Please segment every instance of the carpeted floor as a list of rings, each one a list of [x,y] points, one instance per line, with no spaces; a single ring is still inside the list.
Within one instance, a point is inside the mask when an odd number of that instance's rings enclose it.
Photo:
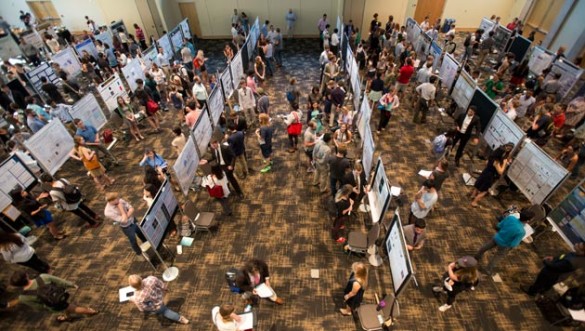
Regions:
[[[191,326],[180,326],[156,316],[144,316],[131,303],[118,303],[118,289],[127,285],[127,276],[134,273],[149,275],[153,270],[142,257],[135,256],[120,229],[108,221],[99,229],[85,230],[83,222],[70,214],[55,213],[57,223],[70,234],[67,239],[56,243],[43,228],[33,231],[41,239],[34,245],[39,255],[51,263],[55,275],[76,282],[80,288],[73,294],[73,301],[81,305],[88,305],[101,311],[99,315],[59,325],[49,312],[31,310],[22,306],[0,313],[0,328],[6,330],[46,330],[50,329],[85,330],[157,330],[163,327],[185,330],[214,330],[209,313],[215,304],[233,302],[239,312],[245,307],[239,296],[230,292],[224,279],[225,271],[253,257],[264,259],[270,266],[272,286],[285,303],[280,307],[264,300],[257,309],[259,331],[359,330],[359,321],[339,315],[343,290],[353,262],[366,260],[362,257],[347,257],[339,244],[330,239],[329,230],[331,222],[326,207],[330,196],[323,196],[311,184],[311,175],[305,172],[303,153],[289,154],[284,126],[279,118],[275,118],[274,170],[266,174],[259,174],[261,162],[259,149],[253,136],[246,141],[253,174],[240,182],[246,195],[245,199],[229,198],[235,210],[233,217],[221,217],[221,225],[213,235],[198,234],[192,247],[185,247],[174,263],[180,270],[180,277],[169,285],[169,307],[191,319]],[[447,264],[460,256],[472,254],[492,235],[494,218],[508,204],[528,205],[518,194],[507,194],[501,202],[491,198],[484,199],[478,209],[471,208],[466,195],[470,190],[460,177],[465,168],[483,168],[483,161],[472,163],[464,157],[460,169],[451,168],[437,207],[427,222],[428,239],[425,247],[412,256],[419,286],[409,285],[399,299],[400,315],[396,320],[395,330],[551,330],[534,301],[519,290],[517,285],[531,281],[539,268],[542,257],[567,250],[556,234],[546,234],[534,245],[521,244],[497,268],[504,282],[496,283],[484,276],[475,291],[461,294],[451,310],[441,314],[437,309],[442,303],[432,294],[431,287],[437,283]],[[432,116],[426,126],[412,124],[409,103],[404,100],[403,105],[392,119],[389,130],[376,138],[376,157],[381,154],[391,183],[402,187],[410,200],[423,180],[415,174],[421,169],[431,169],[435,162],[430,153],[430,141],[438,131],[450,126],[451,119],[440,122]],[[149,135],[144,143],[120,143],[113,150],[123,163],[110,172],[118,181],[113,188],[139,209],[138,216],[146,210],[142,198],[142,169],[138,166],[144,147],[152,146],[165,158],[172,160],[171,130],[178,122],[173,112],[164,114],[164,134]],[[264,85],[270,96],[273,115],[288,111],[283,90],[291,76],[297,77],[305,94],[318,80],[318,52],[314,40],[286,42],[283,67]],[[92,208],[102,214],[105,202],[103,196],[94,191],[80,164],[70,160],[58,174],[82,185]],[[384,264],[378,268],[370,267],[369,285],[363,302],[374,302],[374,293],[389,293],[392,289],[388,260],[384,255]],[[210,59],[210,73],[225,66],[221,50],[224,44],[220,41],[203,41],[198,44]],[[189,193],[188,199],[193,200],[200,210],[220,213],[221,207],[203,191]],[[366,230],[363,213],[357,213],[348,226],[349,230]],[[22,267],[1,263],[0,280],[5,283],[13,271]],[[310,278],[310,269],[320,269],[320,279]],[[178,240],[170,238],[166,242],[172,249]],[[400,208],[402,216],[408,213],[408,203]],[[575,182],[570,182],[563,187],[565,193]],[[371,124],[378,123],[375,114]]]

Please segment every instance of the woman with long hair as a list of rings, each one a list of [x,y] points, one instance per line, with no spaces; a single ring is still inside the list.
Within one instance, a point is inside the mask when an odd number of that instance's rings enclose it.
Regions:
[[[364,263],[358,262],[352,263],[352,270],[344,292],[344,297],[345,307],[340,309],[341,314],[347,316],[351,316],[353,311],[360,305],[363,298],[363,295],[368,282],[368,271],[367,267]]]
[[[169,101],[173,106],[173,107],[178,114],[178,118],[180,123],[182,123],[184,119],[185,112],[184,111],[184,106],[185,104],[183,96],[177,89],[177,85],[170,85],[169,100]]]
[[[442,278],[442,286],[437,286],[433,287],[433,292],[440,294],[440,293],[447,292],[447,300],[445,304],[439,307],[439,311],[443,312],[451,308],[458,294],[466,290],[473,289],[478,283],[478,279],[477,260],[473,257],[469,256],[465,256],[452,263],[447,266],[447,271]]]
[[[271,170],[271,167],[273,163],[272,158],[272,143],[273,129],[270,125],[270,119],[268,114],[262,113],[259,116],[260,128],[255,132],[259,142],[264,164],[265,165],[260,171],[261,173],[265,173]]]
[[[54,239],[59,240],[65,238],[64,233],[59,230],[53,221],[53,217],[46,204],[41,204],[38,200],[49,197],[49,193],[45,192],[41,193],[36,199],[30,194],[19,186],[10,191],[10,196],[12,199],[14,205],[22,211],[28,214],[38,228],[46,225]]]
[[[346,222],[349,218],[350,213],[353,208],[354,201],[348,196],[353,192],[353,188],[350,184],[346,184],[341,187],[335,194],[335,204],[337,212],[337,215],[334,222],[332,230],[333,239],[340,243],[344,243],[346,240],[342,235],[343,230],[344,232]]]
[[[198,50],[197,54],[194,60],[193,61],[193,65],[196,70],[195,72],[197,75],[197,71],[199,71],[201,75],[201,77],[205,83],[208,81],[208,74],[206,68],[205,63],[208,59],[204,57],[204,53],[203,50]]]
[[[19,233],[6,233],[0,232],[0,252],[6,262],[18,264],[28,267],[40,273],[51,273],[51,267],[37,256],[34,249],[26,242],[26,238]]]
[[[230,195],[230,191],[228,187],[228,182],[227,177],[223,171],[220,165],[215,165],[211,167],[211,172],[208,176],[204,178],[202,182],[202,186],[207,187],[209,192],[210,196],[214,197],[221,205],[224,211],[224,215],[230,216],[232,215],[232,211],[228,201],[228,196]],[[212,191],[217,187],[221,187],[221,194],[213,196]]]
[[[150,184],[151,185],[153,186],[155,193],[159,190],[162,185],[162,181],[164,180],[164,176],[163,176],[158,172],[156,170],[153,166],[149,165],[145,165],[144,170],[143,184],[146,186]]]
[[[262,83],[265,79],[266,71],[266,65],[260,56],[256,56],[254,64],[254,70],[255,76],[257,80],[258,85],[262,86]]]
[[[513,144],[506,144],[497,148],[490,156],[484,169],[479,177],[475,182],[473,191],[471,192],[472,206],[477,207],[480,200],[487,195],[489,189],[498,178],[503,175],[506,170],[507,166],[511,163],[510,154],[513,148]]]
[[[117,98],[118,109],[117,107],[118,112],[122,117],[126,125],[129,129],[133,137],[138,141],[145,139],[142,135],[138,127],[138,124],[136,119],[132,108],[130,104],[126,103],[125,99],[119,95]]]
[[[71,157],[79,161],[82,161],[85,168],[90,174],[96,185],[100,191],[104,191],[107,186],[114,184],[115,180],[108,176],[105,169],[99,160],[96,152],[91,150],[85,146],[85,141],[83,137],[79,136],[74,136],[74,148],[71,154]]]
[[[389,122],[392,115],[392,112],[396,110],[400,105],[399,98],[396,93],[396,89],[392,88],[389,92],[383,95],[380,99],[377,107],[380,111],[380,118],[377,130],[377,134],[380,134],[386,127]]]

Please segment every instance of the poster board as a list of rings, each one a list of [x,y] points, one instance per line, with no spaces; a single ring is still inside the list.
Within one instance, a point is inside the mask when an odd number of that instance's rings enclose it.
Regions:
[[[441,48],[436,41],[432,41],[430,50],[430,54],[433,55],[434,59],[433,66],[433,71],[436,72],[439,68],[439,63],[441,59],[442,50]]]
[[[122,19],[118,21],[112,22],[109,27],[113,34],[114,34],[117,36],[118,31],[117,33],[118,28],[122,28],[127,35],[128,33],[128,31]]]
[[[196,124],[195,124],[191,133],[198,149],[200,158],[204,158],[203,157],[207,151],[207,148],[211,139],[213,131],[210,119],[207,111],[204,108],[198,119]]]
[[[480,117],[481,131],[483,133],[485,132],[492,117],[496,111],[499,107],[482,89],[476,88],[474,92],[473,96],[468,106],[476,106],[476,114]]]
[[[372,111],[369,102],[368,98],[363,98],[360,109],[360,112],[358,122],[358,131],[361,137],[364,137],[366,133],[366,127],[369,127]]]
[[[358,70],[358,68],[356,68],[352,65],[355,61],[354,56],[349,43],[347,45],[346,59],[345,64],[346,68],[345,68],[348,75],[351,77],[353,69],[354,70]]]
[[[500,53],[505,52],[507,44],[512,34],[512,31],[501,25],[497,25],[495,28],[493,37],[495,41],[494,48],[494,50],[496,50]]]
[[[483,17],[481,21],[479,26],[479,30],[480,29],[484,30],[484,34],[483,32],[481,39],[484,40],[488,38],[489,36],[489,32],[493,30],[495,25],[495,22],[492,21],[487,18]]]
[[[49,82],[59,85],[60,83],[60,78],[58,78],[52,67],[46,62],[42,62],[40,65],[30,71],[26,72],[25,75],[35,91],[38,94],[44,98],[44,93],[42,90],[42,82],[40,81],[41,77],[46,77]]]
[[[0,192],[0,211],[4,211],[6,209],[11,205],[12,201],[9,195],[1,191]]]
[[[350,78],[351,85],[353,93],[354,110],[356,110],[360,109],[361,84],[360,74],[359,72],[359,68],[354,58],[352,65],[353,68],[357,69],[352,71]]]
[[[581,76],[583,72],[583,70],[577,66],[565,59],[561,58],[556,61],[552,65],[550,73],[545,77],[545,83],[552,79],[556,73],[561,74],[560,82],[561,86],[557,94],[562,98],[566,97],[573,87],[577,82]]]
[[[170,61],[173,57],[174,53],[168,33],[164,35],[158,39],[156,43],[158,47],[163,49],[164,53],[166,59]]]
[[[86,51],[95,58],[97,59],[98,57],[98,51],[96,47],[91,39],[87,39],[82,41],[75,45],[75,49],[79,57],[79,58],[83,57],[83,51]]]
[[[103,44],[106,44],[110,46],[110,48],[113,48],[113,38],[111,33],[109,29],[105,31],[98,34],[94,35],[94,39],[96,40],[100,40]]]
[[[379,156],[368,194],[368,199],[370,207],[370,211],[373,223],[376,223],[383,219],[385,213],[390,201],[391,196],[390,193],[390,187],[381,158]]]
[[[582,180],[581,184],[576,186],[557,206],[549,213],[548,218],[558,226],[570,244],[575,244],[585,240],[585,184]]]
[[[528,66],[531,72],[537,76],[542,74],[543,71],[551,65],[554,59],[555,55],[551,52],[544,48],[540,46],[535,46],[532,50],[531,55],[530,53],[529,59]]]
[[[521,63],[525,57],[529,50],[532,43],[531,41],[527,39],[520,35],[515,35],[508,50],[509,53],[513,53],[515,56],[514,61]]]
[[[397,298],[408,284],[413,274],[413,270],[403,231],[401,219],[400,218],[398,208],[394,214],[387,233],[385,241],[390,267],[394,293]]]
[[[160,64],[157,58],[158,51],[154,44],[144,51],[142,57],[144,67],[142,68],[144,72],[145,72],[151,69],[152,63],[156,63],[159,67],[161,65]]]
[[[11,58],[15,58],[24,54],[20,48],[13,38],[8,34],[0,39],[0,58],[3,60],[7,60]]]
[[[507,174],[509,178],[532,204],[540,204],[546,201],[546,200],[565,179],[569,173],[566,169],[552,158],[538,146],[530,140],[525,140],[524,144],[509,167]]]
[[[455,81],[460,64],[455,60],[451,54],[445,54],[442,61],[439,72],[439,76],[442,82],[442,86],[447,88],[449,91],[453,85]]]
[[[192,136],[189,137],[183,149],[179,155],[173,166],[174,171],[178,182],[184,195],[187,196],[192,183],[195,177],[195,174],[198,166],[199,160],[195,143]]]
[[[259,20],[257,16],[254,22],[254,23],[250,28],[250,32],[248,36],[249,40],[248,49],[248,58],[252,60],[253,60],[253,56],[255,48],[256,48],[258,39],[260,35],[260,31]]]
[[[145,82],[145,74],[138,59],[130,59],[125,66],[120,69],[131,91],[133,92],[139,87],[135,81],[140,78]]]
[[[518,146],[525,136],[525,132],[500,109],[497,109],[489,124],[484,132],[483,137],[487,145],[493,150],[497,149],[498,147],[507,143],[513,143],[516,148]]]
[[[221,90],[218,86],[209,94],[208,103],[208,109],[214,128],[218,125],[221,115],[224,110],[224,102]]]
[[[231,73],[230,66],[227,66],[225,70],[221,73],[220,78],[220,80],[224,97],[226,101],[232,96],[234,89]]]
[[[421,30],[417,23],[413,18],[409,17],[406,20],[406,28],[407,40],[409,43],[413,43],[416,41]],[[418,31],[417,35],[416,33]]]
[[[242,58],[242,54],[241,49],[232,59],[229,66],[230,66],[231,76],[232,74],[232,79],[234,87],[239,85],[240,79],[245,78],[244,74]]]
[[[10,191],[17,186],[21,186],[24,190],[28,190],[36,185],[38,181],[34,174],[17,155],[12,155],[0,165],[0,211],[5,209],[12,201],[9,195]]]
[[[464,109],[467,109],[476,89],[476,83],[470,75],[463,69],[462,69],[455,83],[454,87],[452,91],[451,96],[458,106]]]
[[[112,76],[101,84],[96,87],[98,91],[109,111],[112,111],[118,107],[117,102],[117,97],[122,96],[126,100],[128,100],[128,95],[125,89],[122,81],[117,72]]]
[[[25,146],[43,169],[53,176],[69,158],[69,154],[74,147],[74,141],[67,129],[60,121],[51,121],[40,130],[23,143]]]
[[[73,105],[69,111],[72,118],[77,118],[82,120],[83,122],[96,128],[98,131],[106,125],[107,119],[96,97],[92,93],[88,93],[82,98]]]
[[[432,40],[430,36],[425,33],[421,33],[418,38],[415,45],[415,50],[418,58],[422,61],[425,59],[429,52],[431,46]]]
[[[368,125],[365,133],[362,137],[363,146],[362,155],[362,162],[363,170],[366,176],[366,179],[369,180],[372,167],[373,159],[375,148],[374,140],[373,137],[370,126]]]
[[[51,60],[59,65],[61,69],[67,73],[71,77],[75,77],[81,73],[82,69],[81,64],[75,52],[71,47],[67,47],[59,52],[52,56]]]
[[[185,19],[179,23],[179,25],[181,28],[183,35],[186,39],[191,39],[192,36],[191,33],[188,19],[187,18]]]
[[[158,248],[164,239],[164,235],[169,224],[173,219],[178,210],[178,203],[173,191],[172,187],[169,181],[165,180],[154,199],[151,206],[140,223],[140,229],[153,247]]]
[[[20,37],[28,44],[34,45],[37,50],[45,50],[45,45],[43,40],[39,33],[35,30],[33,29],[31,30],[25,31],[21,33]]]
[[[181,49],[183,45],[183,35],[180,24],[174,28],[174,29],[170,31],[169,36],[173,49],[175,53],[180,53]]]

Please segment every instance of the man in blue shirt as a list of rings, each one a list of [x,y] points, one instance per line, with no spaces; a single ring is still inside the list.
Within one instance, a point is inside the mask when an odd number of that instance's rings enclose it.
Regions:
[[[114,164],[118,165],[118,161],[116,158],[101,141],[99,134],[95,127],[90,125],[86,125],[81,119],[75,118],[73,121],[77,129],[75,135],[83,137],[85,141],[85,145],[91,149],[95,149],[100,151],[108,157]]]
[[[27,115],[27,125],[30,129],[33,134],[37,132],[41,129],[46,125],[46,123],[40,120],[37,116],[34,111],[30,109],[26,111]]]
[[[502,259],[506,256],[511,249],[517,247],[525,236],[524,224],[535,216],[532,212],[523,210],[519,213],[513,213],[504,218],[497,226],[498,231],[497,232],[492,239],[485,243],[474,256],[477,261],[480,261],[485,252],[494,248],[498,248],[485,270],[488,275],[492,274],[493,267]]]

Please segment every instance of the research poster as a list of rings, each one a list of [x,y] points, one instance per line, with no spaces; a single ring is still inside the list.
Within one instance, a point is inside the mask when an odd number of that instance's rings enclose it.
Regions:
[[[84,57],[83,56],[83,52],[86,51],[90,55],[97,59],[98,57],[98,51],[93,42],[91,39],[86,39],[75,45],[75,48],[80,58]]]
[[[494,31],[494,36],[495,44],[494,49],[501,53],[502,52],[504,52],[509,39],[510,39],[512,32],[512,31],[501,25],[497,25]]]
[[[153,45],[146,49],[143,53],[142,60],[143,64],[142,69],[145,72],[151,69],[152,63],[156,63],[160,67],[160,63],[157,58],[158,51],[156,47]]]
[[[492,118],[488,126],[483,135],[486,143],[493,151],[500,146],[509,143],[513,143],[515,147],[521,142],[525,135],[525,132],[513,121],[507,117],[505,113],[502,110],[498,109]]]
[[[145,236],[153,247],[159,247],[160,243],[163,241],[165,232],[177,209],[178,204],[173,192],[172,187],[167,179],[155,198],[153,203],[140,223],[140,227]]]
[[[445,55],[441,64],[439,74],[443,86],[450,90],[455,80],[459,66],[459,63],[453,58],[451,54],[445,54]]]
[[[0,191],[8,195],[12,189],[18,186],[28,190],[36,181],[36,177],[17,156],[13,155],[0,165]],[[7,206],[0,206],[0,211],[4,209]]]
[[[233,58],[230,64],[232,77],[234,88],[238,87],[240,83],[240,79],[245,78],[243,67],[242,56],[241,52],[240,50]]]
[[[459,107],[466,109],[469,105],[470,102],[473,97],[475,91],[476,85],[475,81],[473,79],[465,70],[461,70],[460,74],[456,80],[455,85],[451,94],[452,97]]]
[[[116,73],[103,83],[97,87],[99,93],[107,107],[110,112],[118,107],[117,101],[117,97],[121,96],[127,100],[128,96],[121,79],[117,73]]]
[[[198,166],[199,160],[196,147],[192,136],[189,136],[188,140],[183,149],[179,155],[173,166],[174,171],[178,182],[184,195],[187,196],[195,175]]]
[[[484,17],[480,23],[479,29],[482,29],[484,32],[481,38],[484,40],[489,37],[489,32],[493,30],[496,23]]]
[[[361,138],[362,136],[363,138],[366,133],[366,127],[369,127],[369,125],[372,113],[371,107],[370,107],[368,98],[364,97],[361,104],[359,116],[358,127],[358,133],[359,131]]]
[[[221,115],[224,110],[224,102],[220,87],[216,87],[209,96],[208,101],[208,107],[209,113],[212,119],[213,126],[217,126],[219,122]]]
[[[68,47],[53,55],[52,61],[58,64],[62,70],[66,72],[70,77],[74,77],[80,74],[82,70],[80,62],[75,52],[71,47]]]
[[[352,73],[350,78],[353,94],[354,110],[356,110],[360,109],[361,84],[360,75],[359,70],[355,69],[357,70],[352,70]],[[357,64],[354,57],[354,59],[352,65],[353,68],[358,68]]]
[[[95,35],[94,34],[94,38],[97,40],[99,40],[104,44],[106,44],[110,46],[110,48],[113,48],[113,38],[111,32],[108,30]]]
[[[137,59],[131,59],[121,70],[124,77],[129,86],[131,91],[134,92],[138,87],[137,82],[136,84],[136,79],[140,79],[145,80],[145,74],[140,63]]]
[[[220,79],[223,92],[225,100],[227,100],[231,97],[234,90],[234,88],[232,84],[232,79],[230,71],[230,66],[228,66],[222,73],[220,76]]]
[[[395,296],[398,296],[412,275],[412,267],[407,247],[405,241],[400,218],[398,212],[396,212],[391,223],[387,238],[386,239],[386,245],[392,278],[393,287]]]
[[[170,61],[173,57],[174,53],[169,36],[170,35],[166,34],[157,40],[157,45],[164,50],[164,54],[166,59]]]
[[[351,77],[352,73],[353,70],[357,70],[357,68],[354,69],[353,64],[355,62],[353,53],[351,49],[351,47],[348,42],[347,46],[346,61],[345,66],[346,64],[346,71],[349,77]]]
[[[425,33],[421,33],[419,36],[418,40],[416,43],[416,48],[415,48],[417,56],[421,61],[425,61],[430,49],[432,40],[430,36],[429,36]]]
[[[72,118],[78,118],[82,120],[85,124],[90,125],[94,127],[99,130],[105,126],[107,122],[107,119],[96,97],[92,93],[88,93],[81,99],[73,105],[69,111]]]
[[[25,75],[30,83],[33,87],[36,92],[40,95],[45,95],[41,88],[42,84],[40,80],[42,77],[46,77],[48,81],[55,84],[60,85],[60,78],[56,74],[50,65],[46,62],[42,62],[40,65],[30,71],[26,72]]]
[[[32,44],[38,50],[43,50],[45,49],[45,45],[43,40],[40,34],[35,30],[29,30],[31,31],[26,31],[21,34],[20,37],[24,39],[27,44]]]
[[[363,170],[366,176],[366,179],[369,180],[372,167],[375,146],[370,126],[366,126],[366,132],[363,137],[363,141],[362,162]]]
[[[25,146],[45,171],[54,175],[69,158],[69,154],[72,150],[74,146],[73,139],[64,125],[59,121],[51,121],[31,137],[24,142]]]
[[[555,74],[560,74],[560,88],[557,94],[563,98],[568,94],[571,89],[581,76],[583,70],[570,62],[564,59],[559,60],[554,62],[550,72],[545,78],[545,83],[552,79]]]
[[[438,44],[437,42],[433,41],[431,44],[430,54],[433,55],[434,59],[433,66],[433,70],[434,72],[438,70],[439,70],[439,63],[441,58],[442,50]]]
[[[183,19],[185,20],[181,21],[179,25],[180,25],[183,35],[186,39],[191,39],[191,35],[189,23],[188,19]]]
[[[210,120],[206,110],[204,109],[199,117],[198,121],[194,127],[192,133],[192,135],[198,148],[199,154],[202,157],[206,152],[213,132]]]
[[[414,43],[417,37],[415,28],[418,24],[417,23],[413,18],[409,17],[406,21],[406,27],[407,39],[410,43]],[[420,26],[418,30],[420,34]]]
[[[377,223],[382,219],[388,205],[390,197],[390,187],[388,181],[381,158],[378,158],[374,178],[370,187],[370,192],[369,190],[368,195],[370,206],[370,210],[373,223]]]
[[[532,52],[529,57],[529,61],[528,65],[531,72],[538,76],[542,74],[542,72],[552,64],[555,55],[544,48],[540,46],[537,46],[533,48]]]
[[[175,53],[180,53],[181,49],[183,45],[183,36],[181,28],[181,26],[176,26],[170,33],[170,39]]]

